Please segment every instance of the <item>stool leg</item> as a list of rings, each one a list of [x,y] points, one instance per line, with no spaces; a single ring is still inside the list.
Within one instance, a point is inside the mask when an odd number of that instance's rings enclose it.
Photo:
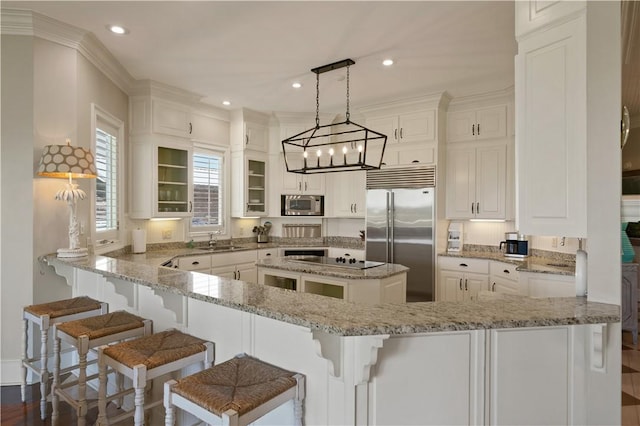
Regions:
[[[41,328],[41,342],[40,361],[41,365],[40,374],[40,388],[41,396],[40,403],[41,419],[45,421],[46,417],[47,404],[46,401],[47,396],[48,374],[48,350],[47,346],[48,342],[49,318],[48,316],[43,316]]]
[[[84,426],[86,422],[87,405],[86,398],[86,379],[87,357],[89,342],[89,336],[83,335],[78,338],[77,347],[79,359],[78,391],[78,415],[77,424],[80,426]]]
[[[57,387],[59,386],[60,376],[60,350],[61,340],[57,336],[56,329],[54,325],[53,334],[53,339],[54,337],[53,346],[54,359],[53,372],[53,382],[51,391],[52,399],[52,424],[56,424],[59,412],[59,398],[57,394]]]
[[[120,372],[115,372],[115,376],[116,386],[117,392],[119,393],[123,391],[123,376]],[[124,397],[122,396],[115,400],[115,403],[118,408],[122,407],[124,403]]]
[[[106,408],[107,402],[106,398],[107,394],[107,366],[104,358],[103,351],[105,346],[98,348],[99,383],[98,402],[98,412],[97,425],[107,425]],[[116,376],[119,376],[119,373],[116,373]]]
[[[294,401],[294,419],[296,426],[302,426],[303,422],[304,409],[303,402],[305,398],[305,376],[297,374],[293,377],[296,379],[297,383],[296,395]]]
[[[26,387],[27,369],[24,362],[27,362],[28,356],[27,357],[28,343],[28,320],[23,318],[22,327],[22,333],[21,352],[22,356],[21,371],[21,398],[22,402],[26,402]]]
[[[164,394],[163,401],[165,409],[165,426],[173,426],[175,421],[175,409],[171,401],[171,386],[177,383],[175,380],[170,380],[164,383]]]
[[[134,398],[135,411],[134,414],[134,426],[143,426],[144,422],[144,401],[145,399],[144,394],[146,383],[146,365],[136,365],[133,369],[133,385],[135,393]]]

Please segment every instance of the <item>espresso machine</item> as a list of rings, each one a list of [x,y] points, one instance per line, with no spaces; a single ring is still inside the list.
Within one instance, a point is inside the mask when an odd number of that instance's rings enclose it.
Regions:
[[[505,257],[516,258],[526,258],[529,254],[528,240],[526,236],[517,232],[506,232],[505,235],[505,241],[500,241],[500,249],[503,253]]]

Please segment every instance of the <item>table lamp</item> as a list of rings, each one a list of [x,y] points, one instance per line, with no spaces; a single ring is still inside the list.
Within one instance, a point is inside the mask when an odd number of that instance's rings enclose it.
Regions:
[[[97,177],[93,154],[86,148],[70,146],[70,140],[66,139],[67,145],[45,145],[40,161],[37,174],[45,177],[68,178],[68,182],[65,187],[57,192],[55,198],[57,200],[66,201],[69,209],[69,248],[60,248],[57,252],[58,257],[70,258],[88,256],[88,250],[79,246],[79,227],[76,216],[77,201],[86,198],[86,193],[73,182],[72,178],[93,178]]]

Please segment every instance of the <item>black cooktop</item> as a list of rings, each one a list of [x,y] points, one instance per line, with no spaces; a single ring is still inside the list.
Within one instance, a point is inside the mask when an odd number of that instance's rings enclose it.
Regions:
[[[358,260],[354,258],[319,256],[287,256],[286,259],[295,262],[319,264],[330,266],[342,267],[362,270],[384,265],[384,262],[368,261]]]

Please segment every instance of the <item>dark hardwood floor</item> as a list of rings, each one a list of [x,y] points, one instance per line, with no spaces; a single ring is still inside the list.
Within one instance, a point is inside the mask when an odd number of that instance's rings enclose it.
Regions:
[[[51,425],[51,402],[48,403],[48,417],[44,422],[40,418],[40,399],[39,384],[34,384],[27,387],[26,403],[21,402],[20,386],[4,386],[0,387],[0,424],[3,426],[28,426]],[[77,423],[77,418],[73,409],[67,404],[61,401],[60,404],[60,413],[58,425],[63,426],[73,425]],[[88,425],[93,425],[97,419],[97,408],[89,409],[86,419]],[[118,409],[111,404],[108,408],[108,413],[117,413]],[[127,424],[126,420],[120,424]]]

